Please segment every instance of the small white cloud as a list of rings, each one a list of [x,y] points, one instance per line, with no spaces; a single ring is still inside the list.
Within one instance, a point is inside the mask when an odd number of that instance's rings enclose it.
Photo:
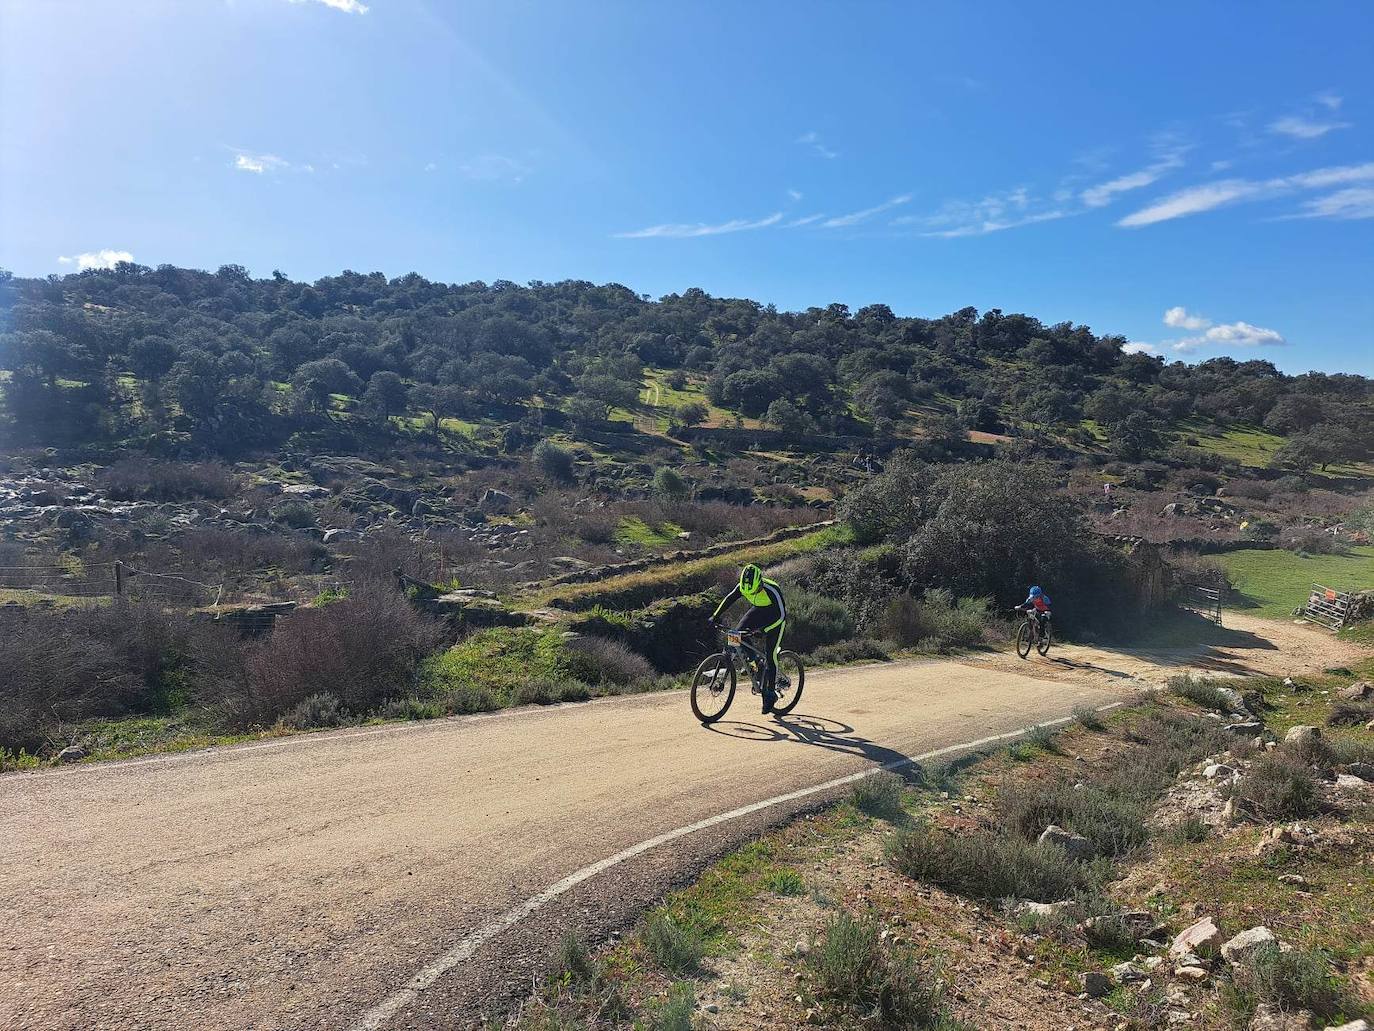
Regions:
[[[904,194],[892,198],[880,204],[864,209],[839,216],[828,218],[821,225],[826,228],[840,228],[852,226],[866,220],[874,215],[907,203],[912,199],[910,194]]]
[[[438,168],[438,164],[432,161],[426,164],[423,169],[426,172],[435,172]]]
[[[1332,131],[1351,127],[1351,122],[1321,121],[1301,116],[1285,116],[1270,123],[1268,128],[1271,133],[1287,136],[1296,139],[1307,140],[1319,138]]]
[[[285,169],[290,167],[288,162],[272,154],[265,154],[255,155],[241,152],[236,155],[232,166],[237,170],[260,175]]]
[[[1131,354],[1145,354],[1155,356],[1159,356],[1162,352],[1158,346],[1149,343],[1132,341],[1125,344],[1122,349],[1124,353]]]
[[[519,183],[532,171],[530,167],[515,159],[497,154],[483,154],[459,165],[459,170],[471,180],[488,182],[503,181]]]
[[[803,199],[803,194],[801,191],[791,188],[786,191],[787,195],[792,202],[798,202]]]
[[[782,212],[778,212],[756,220],[736,219],[716,224],[697,223],[691,224],[663,224],[615,234],[618,238],[691,238],[718,235],[766,228],[779,224],[783,218]]]
[[[1301,213],[1291,217],[1308,218],[1330,218],[1342,220],[1349,220],[1374,218],[1374,187],[1351,187],[1328,195],[1305,202]]]
[[[345,13],[356,14],[366,14],[370,8],[357,0],[312,0],[325,6]],[[289,0],[289,2],[298,4],[307,2],[307,0]]]
[[[1163,318],[1164,324],[1171,327],[1192,330],[1202,329],[1211,325],[1211,320],[1195,315],[1190,315],[1183,306],[1176,306],[1168,309],[1165,313]]]
[[[828,159],[833,159],[839,156],[838,152],[826,145],[815,131],[808,131],[796,139],[796,144],[808,146],[821,157]]]
[[[1238,321],[1233,323],[1213,326],[1206,331],[1205,338],[1210,343],[1244,347],[1284,345],[1286,341],[1282,335],[1274,330],[1256,326],[1243,321]]]
[[[78,271],[85,271],[89,269],[112,269],[121,262],[133,262],[133,255],[127,251],[108,249],[104,249],[94,252],[86,252],[73,256],[60,256],[56,259],[61,265],[77,265]]]
[[[1344,98],[1330,91],[1326,91],[1317,95],[1314,99],[1328,109],[1332,111],[1338,110],[1341,106]]]

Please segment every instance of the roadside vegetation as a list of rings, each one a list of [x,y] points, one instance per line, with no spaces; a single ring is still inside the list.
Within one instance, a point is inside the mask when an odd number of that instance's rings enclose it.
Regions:
[[[1151,1029],[1177,1022],[1212,1031],[1265,1027],[1282,1018],[1322,1027],[1374,1015],[1364,979],[1370,952],[1374,875],[1360,859],[1374,844],[1374,763],[1374,730],[1337,723],[1313,739],[1292,729],[1320,726],[1374,669],[1370,664],[1290,685],[1268,678],[1191,683],[1106,715],[1084,710],[1066,729],[1038,733],[1029,758],[1004,748],[904,777],[879,773],[856,784],[849,798],[733,852],[641,919],[622,941],[584,952],[591,979],[551,978],[503,1020],[508,1031],[584,1025],[607,1027],[823,1026],[839,1028],[1084,1027]],[[1199,687],[1229,691],[1263,709],[1263,732],[1231,732]],[[1270,790],[1275,767],[1304,794]],[[672,1005],[675,1024],[654,1023]]]

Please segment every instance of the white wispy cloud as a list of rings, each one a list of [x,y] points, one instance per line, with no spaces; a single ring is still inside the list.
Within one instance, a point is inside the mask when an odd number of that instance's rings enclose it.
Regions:
[[[283,159],[271,154],[253,154],[240,152],[235,155],[233,166],[236,170],[260,175],[285,169],[290,167],[289,163]]]
[[[1072,212],[1058,206],[1047,206],[1024,186],[987,196],[977,201],[948,201],[932,215],[903,216],[893,220],[893,225],[922,227],[924,236],[951,238],[982,235],[1065,217]]]
[[[756,219],[734,219],[726,222],[714,224],[700,223],[689,223],[663,224],[615,234],[618,238],[690,238],[719,235],[766,228],[777,225],[782,221],[784,216],[780,211],[764,217]]]
[[[1349,220],[1374,218],[1374,187],[1352,187],[1304,202],[1302,211],[1290,217],[1299,218],[1329,218],[1341,220]]]
[[[289,2],[298,4],[308,2],[314,2],[338,11],[351,14],[365,14],[369,11],[369,7],[358,0],[289,0]]]
[[[1229,179],[1186,188],[1126,216],[1116,222],[1118,226],[1132,228],[1140,227],[1204,212],[1237,202],[1278,196],[1300,190],[1317,189],[1346,184],[1374,181],[1374,162],[1359,165],[1330,167],[1266,180]]]
[[[800,191],[790,187],[786,192],[789,199],[793,202],[798,202],[803,199],[803,193]]]
[[[1203,329],[1211,325],[1211,320],[1201,316],[1189,314],[1183,306],[1176,306],[1168,309],[1165,313],[1163,319],[1164,324],[1170,327],[1192,330]]]
[[[815,223],[827,217],[823,212],[801,217],[786,223],[785,228],[795,228]]]
[[[1332,131],[1351,127],[1351,123],[1319,119],[1295,115],[1289,115],[1277,119],[1268,124],[1268,130],[1272,133],[1302,140],[1316,139]]]
[[[430,161],[423,166],[423,170],[426,172],[433,172],[437,170],[438,166],[436,162]]]
[[[458,169],[471,180],[493,182],[498,181],[521,182],[533,169],[517,159],[497,154],[483,154],[461,164]]]
[[[129,251],[109,249],[102,249],[94,252],[85,252],[72,256],[61,256],[57,258],[58,263],[65,265],[76,265],[79,272],[90,269],[111,269],[121,262],[133,262],[134,257]]]
[[[1079,197],[1088,208],[1096,208],[1108,205],[1119,194],[1149,186],[1168,173],[1183,166],[1186,148],[1179,146],[1164,146],[1157,159],[1149,165],[1136,171],[1115,178],[1082,191]]]
[[[912,198],[910,194],[903,194],[868,208],[842,215],[831,217],[820,223],[825,228],[841,228],[856,225],[870,218],[875,215],[902,205],[909,203]]]
[[[809,147],[822,158],[833,159],[838,157],[839,153],[824,143],[816,131],[808,131],[797,138],[795,143]]]
[[[1325,91],[1316,95],[1314,99],[1328,109],[1332,111],[1338,110],[1341,106],[1343,102],[1343,97],[1331,91]]]

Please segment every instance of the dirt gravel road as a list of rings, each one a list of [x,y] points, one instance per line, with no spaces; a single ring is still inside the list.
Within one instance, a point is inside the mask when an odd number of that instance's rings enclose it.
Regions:
[[[758,717],[753,697],[740,695],[727,721],[708,731],[692,721],[683,692],[288,738],[202,752],[0,777],[0,1028],[319,1028],[463,1026],[502,992],[526,990],[538,963],[568,926],[594,937],[623,922],[710,856],[825,796],[803,793],[718,822],[711,818],[888,763],[1067,716],[1077,704],[1103,705],[1141,686],[1143,677],[1181,658],[1064,647],[1050,660],[916,661],[820,672],[810,677],[799,713],[777,721]],[[1271,639],[1294,631],[1254,622],[1230,633],[1225,662],[1286,665]],[[571,875],[584,879],[531,908],[520,906]],[[585,869],[619,853],[616,863],[591,875]],[[1326,662],[1325,644],[1302,659]],[[424,991],[403,991],[423,971]]]

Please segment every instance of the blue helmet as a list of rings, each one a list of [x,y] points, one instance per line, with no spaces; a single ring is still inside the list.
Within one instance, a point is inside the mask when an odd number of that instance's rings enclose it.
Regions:
[[[1029,591],[1029,596],[1033,598],[1038,598],[1042,596],[1043,592],[1041,587],[1037,586],[1032,586]]]

